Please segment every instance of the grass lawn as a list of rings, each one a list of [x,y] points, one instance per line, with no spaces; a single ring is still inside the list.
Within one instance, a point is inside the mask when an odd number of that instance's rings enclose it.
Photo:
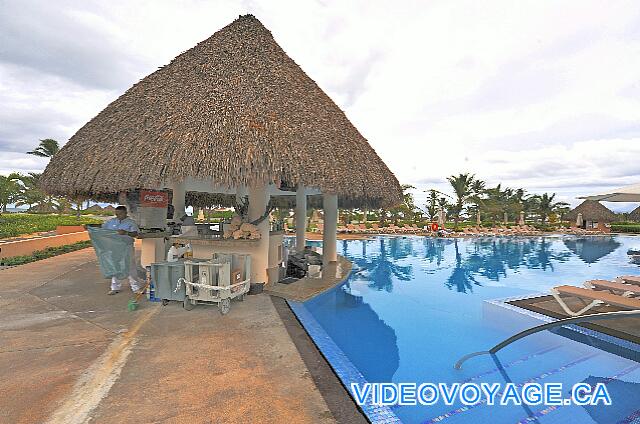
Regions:
[[[15,213],[6,213],[0,215],[0,239],[35,233],[55,230],[56,226],[61,225],[76,225],[101,223],[102,221],[95,218],[82,216],[79,218],[72,215],[37,214]]]

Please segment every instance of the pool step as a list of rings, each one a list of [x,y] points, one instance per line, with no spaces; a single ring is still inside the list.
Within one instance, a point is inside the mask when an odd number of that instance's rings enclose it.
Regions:
[[[519,388],[528,383],[563,383],[563,397],[568,398],[572,386],[577,383],[598,381],[614,389],[624,381],[624,392],[616,393],[620,398],[620,405],[630,397],[640,398],[640,363],[617,357],[609,353],[586,348],[578,348],[574,345],[565,343],[540,350],[526,352],[522,349],[497,356],[496,366],[477,374],[461,379],[459,383],[472,382],[478,384],[484,382],[514,383]],[[549,405],[491,406],[482,403],[474,405],[455,404],[449,407],[439,406],[440,412],[425,419],[423,423],[472,423],[497,422],[522,423],[598,422],[591,419],[589,408],[575,405],[559,406]],[[615,420],[610,422],[634,422],[634,414],[638,413],[637,408],[612,408],[610,412]],[[487,355],[482,361],[492,361],[491,357]],[[632,382],[638,382],[635,387]],[[616,396],[611,392],[611,398]]]

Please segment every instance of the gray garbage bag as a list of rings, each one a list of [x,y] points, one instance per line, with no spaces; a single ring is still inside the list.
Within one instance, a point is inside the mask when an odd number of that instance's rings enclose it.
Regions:
[[[106,278],[115,277],[119,279],[124,279],[129,275],[132,250],[132,238],[124,235],[120,235],[114,230],[92,227],[88,227],[88,232],[99,262],[101,273]]]

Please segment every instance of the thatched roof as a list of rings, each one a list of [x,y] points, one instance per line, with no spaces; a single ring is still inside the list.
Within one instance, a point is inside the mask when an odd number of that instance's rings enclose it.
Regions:
[[[639,206],[629,213],[629,219],[633,221],[640,221],[640,206]]]
[[[137,83],[80,129],[51,160],[41,179],[42,188],[49,193],[89,197],[139,188],[157,188],[170,181],[180,181],[187,177],[205,180],[213,179],[216,185],[226,187],[248,186],[272,182],[290,187],[300,184],[350,199],[355,206],[388,206],[402,201],[402,192],[398,181],[377,154],[339,108],[278,45],[269,31],[253,15],[244,15]]]
[[[577,219],[578,213],[582,213],[583,220],[589,221],[606,222],[612,222],[616,220],[616,214],[597,201],[591,200],[586,200],[564,216],[566,220],[572,221]]]

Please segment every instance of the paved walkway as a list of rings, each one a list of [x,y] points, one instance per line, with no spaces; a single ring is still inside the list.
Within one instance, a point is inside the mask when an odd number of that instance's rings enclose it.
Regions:
[[[141,308],[134,312],[127,312],[128,293],[107,297],[108,281],[100,276],[92,248],[0,271],[0,422],[23,423],[56,423],[191,422],[330,423],[334,420],[268,296],[248,296],[244,302],[233,302],[229,315],[221,316],[215,307],[199,306],[187,313],[177,302],[163,307],[156,303],[143,302]]]

